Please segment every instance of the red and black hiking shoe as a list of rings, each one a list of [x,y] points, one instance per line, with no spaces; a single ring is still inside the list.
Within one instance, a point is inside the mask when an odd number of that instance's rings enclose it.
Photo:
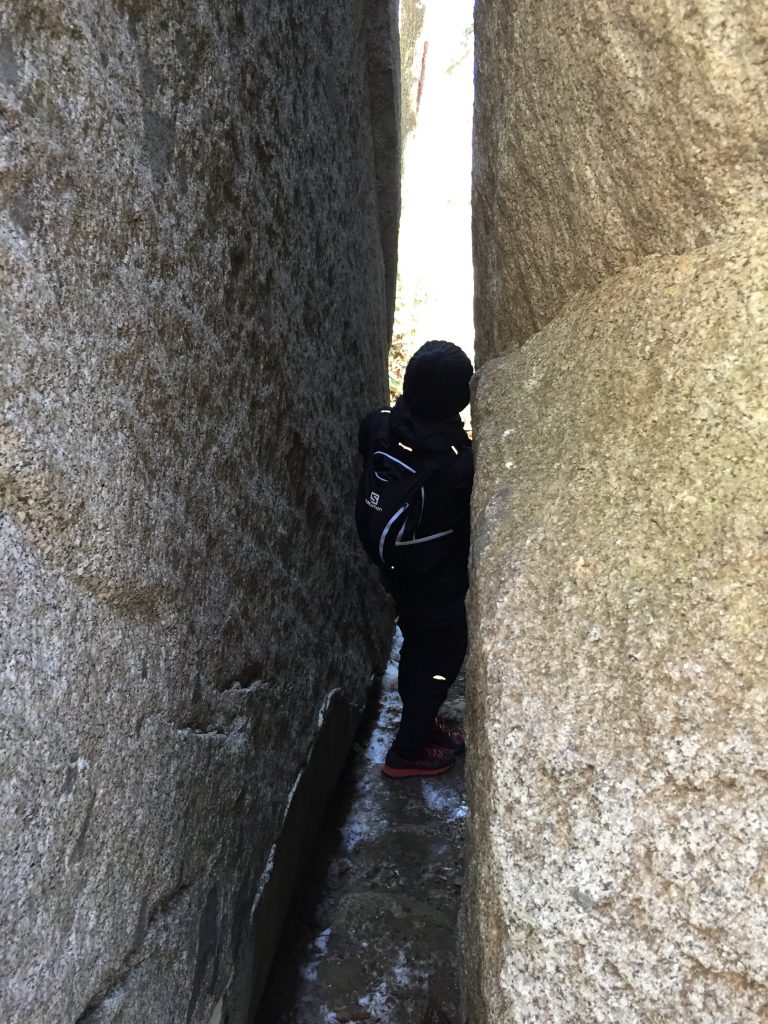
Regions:
[[[451,752],[455,755],[459,755],[465,751],[465,738],[463,733],[457,730],[452,729],[442,718],[437,716],[427,739],[429,744]]]
[[[390,778],[403,778],[415,776],[429,776],[441,774],[449,770],[455,764],[455,755],[448,750],[427,744],[417,758],[405,758],[390,749],[381,770],[384,775]]]

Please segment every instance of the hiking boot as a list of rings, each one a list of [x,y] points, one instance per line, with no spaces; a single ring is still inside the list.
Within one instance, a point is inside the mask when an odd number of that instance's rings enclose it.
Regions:
[[[459,755],[465,751],[465,738],[463,733],[452,729],[442,718],[437,716],[427,739],[429,744],[451,752],[455,755]]]
[[[429,776],[441,774],[449,770],[455,764],[455,755],[448,750],[427,744],[417,758],[405,758],[390,749],[381,770],[384,775],[391,778],[402,778],[416,776]]]

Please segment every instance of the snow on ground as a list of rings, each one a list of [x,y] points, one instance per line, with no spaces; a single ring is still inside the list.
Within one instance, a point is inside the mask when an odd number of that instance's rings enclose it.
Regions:
[[[430,810],[437,812],[447,820],[459,820],[465,817],[468,809],[463,796],[440,785],[438,779],[424,778],[420,780],[422,788],[422,795],[425,803]]]
[[[396,726],[399,720],[401,704],[397,691],[397,684],[400,654],[403,638],[400,630],[396,627],[388,662],[383,677],[379,721],[364,752],[365,759],[372,764],[382,764],[392,740],[392,727]]]

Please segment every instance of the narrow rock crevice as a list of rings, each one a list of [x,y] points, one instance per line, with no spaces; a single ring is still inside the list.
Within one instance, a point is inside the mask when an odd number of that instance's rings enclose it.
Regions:
[[[464,767],[460,761],[452,772],[435,779],[387,780],[379,772],[399,717],[396,646],[380,687],[373,694],[330,809],[310,859],[304,881],[295,895],[285,931],[257,1018],[257,1024],[315,1024],[319,1021],[379,1021],[385,1024],[457,1022],[459,1001],[456,920],[463,883],[463,837],[467,810],[463,792]],[[459,725],[463,707],[463,678],[453,686],[444,713]]]

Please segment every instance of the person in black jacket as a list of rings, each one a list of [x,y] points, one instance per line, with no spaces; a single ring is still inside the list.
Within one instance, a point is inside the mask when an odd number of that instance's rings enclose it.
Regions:
[[[440,452],[448,456],[425,482],[424,508],[407,574],[394,568],[380,569],[381,583],[393,597],[403,638],[399,669],[398,688],[403,705],[400,725],[381,771],[390,778],[440,774],[453,766],[456,756],[464,750],[464,737],[447,726],[437,713],[462,666],[467,647],[467,626],[464,600],[468,587],[468,562],[470,531],[470,499],[473,477],[472,447],[459,415],[469,402],[469,384],[473,371],[471,361],[459,347],[444,341],[429,341],[414,354],[406,368],[402,395],[391,409],[374,410],[365,417],[359,429],[359,451],[366,460],[383,440],[397,443],[416,457],[437,457]]]

